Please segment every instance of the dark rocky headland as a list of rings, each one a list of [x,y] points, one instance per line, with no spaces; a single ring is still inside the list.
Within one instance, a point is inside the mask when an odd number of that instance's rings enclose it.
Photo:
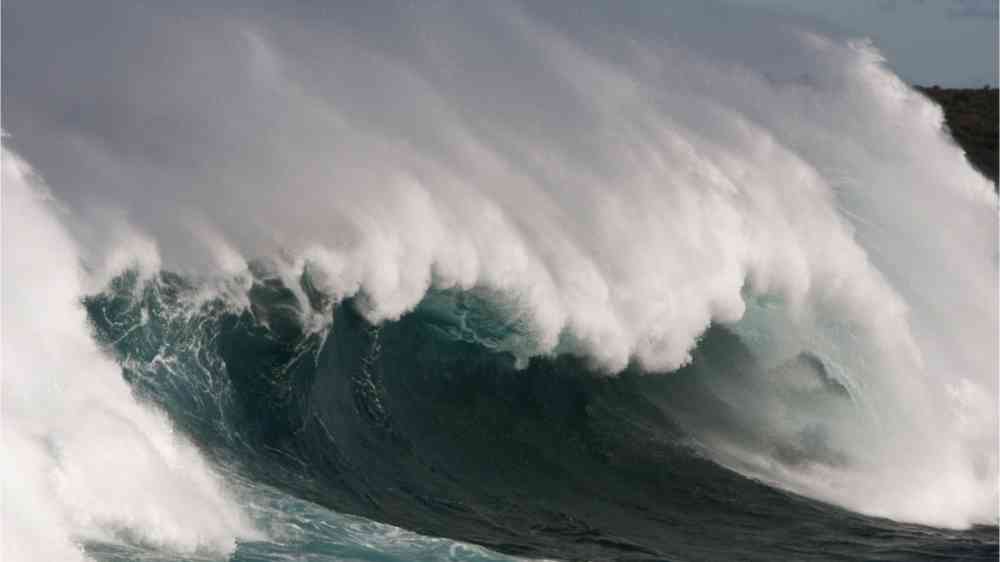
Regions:
[[[954,139],[964,150],[970,162],[997,185],[998,179],[998,114],[998,88],[958,89],[947,89],[936,86],[926,87],[919,86],[916,88],[943,107],[947,125]]]

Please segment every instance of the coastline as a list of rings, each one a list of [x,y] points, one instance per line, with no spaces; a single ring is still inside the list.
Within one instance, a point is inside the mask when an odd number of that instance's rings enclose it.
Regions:
[[[915,86],[919,91],[940,105],[944,111],[946,122],[952,137],[965,152],[967,158],[974,167],[994,182],[995,188],[998,183],[998,139],[1000,135],[998,128],[998,88],[961,89],[943,88],[936,86]]]

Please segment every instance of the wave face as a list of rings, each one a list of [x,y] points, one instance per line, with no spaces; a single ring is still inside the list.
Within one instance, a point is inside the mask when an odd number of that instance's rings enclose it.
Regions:
[[[703,336],[690,364],[667,377],[644,376],[637,366],[611,378],[571,356],[534,359],[522,367],[499,343],[516,332],[486,293],[453,291],[433,292],[401,320],[372,325],[350,300],[336,305],[330,330],[314,334],[303,329],[296,293],[257,264],[246,308],[234,309],[221,300],[199,301],[197,288],[181,277],[166,274],[145,285],[134,271],[114,279],[110,290],[85,301],[99,340],[113,351],[138,395],[168,411],[179,426],[225,464],[296,497],[433,535],[451,536],[515,554],[576,559],[781,558],[795,553],[807,559],[864,558],[876,549],[890,558],[988,556],[996,554],[995,527],[966,532],[940,531],[858,516],[748,479],[713,462],[706,444],[721,439],[751,447],[791,470],[805,467],[836,469],[857,462],[830,443],[829,413],[843,407],[857,412],[848,389],[832,379],[819,359],[805,354],[768,371],[734,331],[714,326]],[[758,406],[763,403],[798,417],[798,431],[771,424]],[[299,287],[321,304],[306,275]],[[775,391],[775,377],[795,382]],[[799,537],[780,537],[792,528]]]
[[[4,422],[14,453],[4,460],[5,525],[16,530],[12,558],[271,558],[288,555],[492,558],[501,554],[592,559],[846,558],[997,555],[997,195],[946,134],[940,109],[896,78],[871,43],[818,33],[802,21],[706,2],[609,8],[602,3],[298,5],[283,9],[257,2],[199,8],[197,19],[171,6],[59,6],[17,1],[5,8],[4,107]],[[49,29],[60,41],[18,30]]]

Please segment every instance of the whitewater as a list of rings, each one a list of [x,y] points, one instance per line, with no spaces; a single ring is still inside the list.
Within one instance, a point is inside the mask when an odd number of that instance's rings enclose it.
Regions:
[[[4,5],[2,281],[3,559],[13,560],[513,559],[845,559],[996,556],[998,509],[998,200],[994,185],[973,169],[948,133],[941,109],[897,77],[874,45],[767,12],[708,3],[639,4],[611,13],[602,3],[302,5],[283,9],[257,2],[211,6],[62,6],[59,23],[36,1]]]

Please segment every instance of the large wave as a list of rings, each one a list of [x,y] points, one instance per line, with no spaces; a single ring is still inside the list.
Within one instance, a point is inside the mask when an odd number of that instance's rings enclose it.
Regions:
[[[35,463],[5,471],[5,495],[47,507],[45,524],[79,538],[113,528],[171,548],[231,550],[237,537],[258,536],[188,438],[225,466],[272,449],[312,466],[300,492],[313,500],[420,529],[490,544],[457,516],[435,526],[410,501],[377,495],[378,483],[420,487],[412,497],[462,497],[446,482],[457,473],[491,477],[489,435],[526,429],[545,437],[520,454],[505,440],[501,450],[559,474],[536,482],[539,491],[570,475],[550,455],[612,455],[663,439],[688,447],[633,459],[656,466],[680,466],[701,457],[779,488],[869,515],[956,529],[997,521],[997,197],[946,134],[940,109],[897,78],[870,43],[821,35],[767,13],[733,11],[708,2],[607,11],[599,3],[462,5],[298,6],[283,13],[250,3],[226,16],[209,8],[195,21],[169,7],[90,7],[71,7],[56,31],[82,48],[58,51],[42,37],[20,36],[4,54],[6,140],[40,169],[57,198],[73,210],[57,219],[36,200],[26,163],[4,150],[4,415],[14,463]],[[478,395],[526,395],[540,403],[537,419],[516,408],[475,402]],[[156,402],[187,435],[175,436],[163,416],[133,402],[116,372],[120,367],[139,396]],[[97,351],[73,302],[85,296],[89,320],[121,367]],[[34,4],[5,7],[6,16],[30,28],[48,13]],[[31,478],[23,493],[7,492],[18,473],[52,474],[56,463],[61,484]],[[407,396],[463,407],[447,422]],[[625,409],[616,391],[648,409],[649,419],[593,411]],[[293,479],[295,461],[269,461],[270,482]],[[203,507],[205,522],[191,521],[189,505]],[[113,501],[97,502],[90,495],[114,488]],[[136,465],[103,464],[110,457],[131,459]],[[116,31],[107,45],[94,28]],[[26,530],[15,544],[35,543]]]

